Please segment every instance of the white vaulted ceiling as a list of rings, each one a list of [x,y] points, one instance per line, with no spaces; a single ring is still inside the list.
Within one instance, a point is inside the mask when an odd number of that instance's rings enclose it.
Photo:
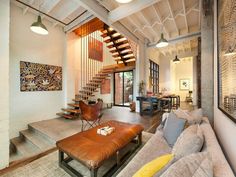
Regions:
[[[27,5],[31,6],[34,8],[39,9],[43,12],[62,22],[62,23],[43,15],[43,18],[46,18],[51,21],[53,26],[62,25],[65,31],[70,31],[74,28],[95,17],[99,18],[106,23],[135,42],[139,39],[142,41],[147,41],[149,46],[155,46],[160,37],[160,33],[164,33],[165,38],[171,43],[168,47],[159,50],[165,55],[172,53],[187,50],[191,50],[195,49],[197,45],[196,38],[200,34],[201,0],[134,0],[130,3],[126,4],[120,4],[113,0],[10,0],[23,8],[23,13],[27,13],[28,10],[38,14],[38,12],[26,6]],[[25,3],[26,5],[19,3],[19,1]]]
[[[42,18],[45,18],[51,22],[53,26],[57,26],[58,25],[64,27],[65,31],[70,31],[80,23],[85,20],[89,20],[95,17],[87,10],[83,7],[78,4],[76,0],[11,0],[11,2],[15,3],[15,4],[23,9],[23,14],[27,13],[28,11],[32,12],[36,14],[39,14],[34,8],[52,17],[52,18],[49,17],[43,14],[41,14]]]
[[[150,43],[156,43],[160,37],[160,33],[164,33],[165,37],[170,40],[176,38],[180,36],[198,32],[200,31],[200,0],[144,0],[146,1],[139,0],[135,0],[131,3],[122,5],[113,0],[97,0],[100,4],[110,11],[109,16],[112,22],[120,21],[124,25],[131,31],[138,36],[142,36],[147,39],[148,39]],[[132,11],[132,7],[134,3],[144,3],[140,7]]]

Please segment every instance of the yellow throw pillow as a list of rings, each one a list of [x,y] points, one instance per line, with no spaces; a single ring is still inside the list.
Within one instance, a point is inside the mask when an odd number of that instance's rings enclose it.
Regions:
[[[154,175],[164,167],[169,161],[173,159],[174,155],[172,154],[166,154],[168,155],[164,155],[157,158],[146,164],[135,173],[133,177],[152,177]]]

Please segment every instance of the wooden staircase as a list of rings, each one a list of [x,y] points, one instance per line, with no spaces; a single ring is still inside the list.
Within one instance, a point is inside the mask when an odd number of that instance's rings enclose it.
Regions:
[[[75,99],[71,100],[74,102],[72,103],[68,103],[68,108],[64,108],[60,109],[64,112],[57,113],[58,116],[63,117],[67,119],[74,119],[79,117],[80,113],[79,104],[77,103],[81,100],[88,102],[91,98],[95,96],[94,93],[97,92],[103,80],[111,76],[109,75],[114,72],[116,68],[116,65],[113,65],[105,67],[98,72],[86,85],[86,86],[82,88],[83,89],[79,91],[79,94],[75,95]]]
[[[117,63],[116,65],[112,65],[106,66],[97,73],[79,92],[79,94],[75,95],[75,99],[71,100],[74,102],[68,104],[68,108],[62,108],[62,112],[56,114],[59,116],[68,119],[74,119],[79,117],[80,113],[78,102],[81,100],[88,102],[91,98],[95,96],[94,93],[97,92],[103,80],[110,76],[110,74],[114,72],[117,68],[133,66],[135,65],[135,55],[132,49],[131,41],[130,41],[125,37],[107,25],[105,24],[102,25],[99,23],[103,23],[98,19],[93,22],[90,23],[95,25],[93,26],[95,27],[97,23],[101,25],[98,25],[99,26],[100,26],[98,30],[102,32],[101,36],[104,40],[102,41],[107,44],[107,47]],[[93,28],[93,30],[88,30],[87,33],[83,33],[83,35],[80,34],[90,28],[84,26],[74,31],[77,35],[82,36],[87,36],[94,31],[95,31],[96,28]]]
[[[130,41],[125,37],[110,27],[106,25],[104,26],[104,30],[101,30],[102,34],[101,36],[104,38],[104,42],[107,43],[107,47],[108,47],[110,52],[112,53],[112,57],[114,57],[117,64],[122,63],[124,63],[126,67],[127,65],[127,63],[130,62],[134,62],[135,60],[135,56],[133,52],[132,48],[130,44]]]

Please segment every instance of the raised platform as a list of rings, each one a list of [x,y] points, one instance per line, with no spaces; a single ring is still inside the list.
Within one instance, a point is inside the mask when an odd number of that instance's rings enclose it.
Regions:
[[[55,118],[53,119],[40,121],[29,124],[27,130],[20,131],[20,136],[12,139],[11,142],[11,149],[10,162],[17,162],[29,158],[34,157],[38,157],[39,155],[51,150],[56,147],[55,145],[56,141],[60,140],[67,137],[77,133],[81,131],[81,120],[79,119],[70,120],[63,118]],[[142,124],[147,132],[154,132],[156,127],[160,124],[160,115],[157,114],[151,117],[149,116],[141,116],[137,113],[130,112],[130,108],[120,107],[114,107],[111,109],[105,109],[104,114],[100,122],[105,122],[110,120],[114,120],[126,122],[131,123],[137,123]]]

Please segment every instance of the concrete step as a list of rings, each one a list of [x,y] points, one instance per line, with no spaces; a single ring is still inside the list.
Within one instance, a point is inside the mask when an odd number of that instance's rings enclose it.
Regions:
[[[17,137],[10,140],[10,142],[15,146],[16,152],[17,153],[21,155],[22,155],[22,157],[26,158],[37,154],[41,152],[40,150],[41,149],[36,146],[30,143],[29,143],[21,138],[22,137]]]
[[[11,162],[19,160],[24,158],[22,155],[22,154],[15,152],[10,154],[10,160],[9,158],[10,162]]]
[[[23,136],[26,142],[33,144],[43,151],[45,151],[53,148],[54,146],[55,148],[55,144],[36,133],[34,133],[34,132],[27,129],[27,130],[20,131],[20,135]]]
[[[48,139],[46,140],[48,141],[52,144],[55,144],[57,142],[49,136],[38,129],[37,124],[33,123],[29,124],[28,125],[28,129],[34,133],[38,134],[40,136],[44,139]]]

